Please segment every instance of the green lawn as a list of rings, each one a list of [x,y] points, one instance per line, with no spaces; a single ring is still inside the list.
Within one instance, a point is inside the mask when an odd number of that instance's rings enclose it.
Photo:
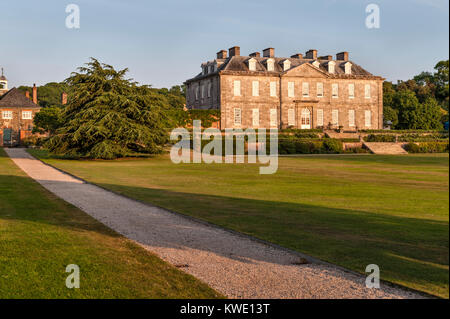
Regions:
[[[57,198],[27,176],[12,162],[0,147],[0,299],[5,298],[213,298],[221,296],[205,284],[171,266],[132,242],[112,231],[73,206]],[[68,289],[65,285],[66,278],[69,274],[64,271],[69,264],[77,264],[80,268],[80,289]]]
[[[364,273],[366,265],[373,263],[379,265],[382,279],[390,281],[446,298],[449,296],[449,184],[449,157],[444,155],[377,156],[373,155],[281,157],[276,175],[259,175],[259,164],[172,164],[167,156],[145,159],[106,161],[84,161],[45,159],[48,163],[102,186],[123,194],[288,247],[359,272]],[[32,152],[45,157],[44,153]]]

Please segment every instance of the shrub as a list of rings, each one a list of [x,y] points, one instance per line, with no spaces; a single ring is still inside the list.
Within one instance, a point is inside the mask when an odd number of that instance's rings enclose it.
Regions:
[[[323,145],[323,149],[325,152],[326,153],[342,153],[343,151],[343,144],[341,141],[334,139],[324,139]]]
[[[447,142],[426,142],[418,144],[410,142],[404,146],[404,148],[407,152],[412,153],[448,153],[449,151],[449,143]]]
[[[363,139],[367,142],[396,142],[395,135],[393,135],[385,134],[387,135],[375,134],[371,134],[367,136]]]
[[[24,146],[29,147],[34,146],[38,147],[42,146],[46,139],[45,137],[39,137],[35,135],[32,135],[21,140],[21,144]]]

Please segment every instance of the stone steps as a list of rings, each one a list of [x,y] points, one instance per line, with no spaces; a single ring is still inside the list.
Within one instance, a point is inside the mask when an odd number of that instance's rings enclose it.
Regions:
[[[369,142],[364,142],[364,144],[369,150],[375,154],[384,154],[395,155],[408,154],[402,147],[403,143],[395,143],[379,142],[375,142],[367,143]]]

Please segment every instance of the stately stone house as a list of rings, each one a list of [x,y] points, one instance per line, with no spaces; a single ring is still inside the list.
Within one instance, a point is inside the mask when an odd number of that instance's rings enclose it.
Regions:
[[[19,145],[23,139],[31,135],[32,135],[33,121],[34,115],[40,110],[40,106],[37,103],[37,89],[35,84],[33,88],[33,100],[32,100],[26,95],[21,92],[16,88],[8,90],[7,81],[6,77],[2,74],[0,78],[0,146],[12,146]]]
[[[186,91],[187,107],[194,109],[221,109],[220,129],[231,128],[296,128],[300,129],[323,128],[339,128],[352,131],[360,129],[383,129],[383,77],[373,75],[349,59],[348,52],[337,53],[335,60],[331,55],[317,57],[317,50],[308,50],[305,55],[296,54],[288,58],[275,57],[274,48],[263,49],[263,57],[258,51],[247,56],[240,56],[240,47],[234,46],[227,51],[222,50],[217,53],[216,59],[201,64],[202,72],[193,78],[185,81]]]

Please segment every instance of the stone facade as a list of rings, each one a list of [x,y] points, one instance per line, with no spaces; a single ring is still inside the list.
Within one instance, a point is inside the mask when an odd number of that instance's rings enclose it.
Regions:
[[[232,47],[230,51],[230,57],[226,57],[226,51],[218,51],[217,59],[202,64],[202,73],[185,82],[186,90],[187,107],[195,109],[221,109],[221,128],[286,128],[290,127],[302,129],[319,128],[340,128],[353,131],[359,129],[381,129],[383,125],[382,84],[385,79],[371,74],[349,60],[347,52],[339,53],[335,61],[329,56],[317,58],[317,51],[313,50],[308,51],[305,59],[300,53],[289,58],[279,58],[274,56],[274,48],[264,49],[264,56],[260,57],[259,53],[254,53],[249,56],[239,56],[239,47]]]

